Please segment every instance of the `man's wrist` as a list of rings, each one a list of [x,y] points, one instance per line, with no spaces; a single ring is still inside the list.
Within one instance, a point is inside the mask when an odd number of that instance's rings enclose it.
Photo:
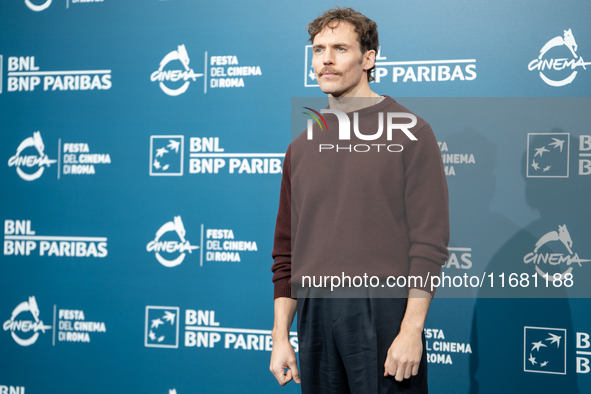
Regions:
[[[279,342],[283,340],[289,342],[289,330],[287,329],[283,329],[274,327],[271,333],[272,338],[274,343],[275,342]]]
[[[400,331],[407,334],[414,335],[421,335],[423,331],[424,327],[423,324],[419,324],[415,323],[415,324],[402,321],[401,327]]]

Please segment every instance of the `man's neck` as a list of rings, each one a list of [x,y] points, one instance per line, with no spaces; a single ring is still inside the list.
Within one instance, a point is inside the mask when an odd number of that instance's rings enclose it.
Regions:
[[[328,98],[329,100],[329,109],[335,109],[340,110],[346,113],[358,111],[364,108],[372,106],[376,104],[381,101],[382,97],[369,89],[364,95],[360,95],[346,96],[335,97],[329,94]]]

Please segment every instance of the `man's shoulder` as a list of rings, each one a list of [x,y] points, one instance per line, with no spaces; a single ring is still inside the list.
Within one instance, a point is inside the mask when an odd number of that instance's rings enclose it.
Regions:
[[[417,120],[417,124],[411,129],[417,131],[421,129],[425,126],[429,126],[428,122],[420,116],[401,104],[393,98],[387,95],[384,95],[384,99],[383,103],[385,104],[385,112],[392,113],[390,112],[403,113],[408,113],[414,115]]]

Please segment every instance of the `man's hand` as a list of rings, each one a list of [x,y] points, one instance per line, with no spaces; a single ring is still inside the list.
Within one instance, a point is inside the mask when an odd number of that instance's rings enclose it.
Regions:
[[[394,340],[388,351],[386,360],[384,366],[385,371],[384,376],[393,375],[396,380],[400,382],[404,379],[408,379],[412,376],[417,376],[423,348],[422,344],[421,331],[415,332],[401,331]]]
[[[274,306],[275,313],[274,326],[272,332],[273,346],[271,355],[270,370],[273,374],[281,386],[283,386],[293,379],[299,385],[300,379],[295,352],[289,341],[289,331],[296,313],[297,301],[290,298],[280,297],[275,299]],[[286,368],[290,369],[286,372],[284,372]]]
[[[281,386],[285,385],[293,379],[298,384],[300,383],[300,379],[295,352],[288,340],[281,340],[277,342],[274,339],[271,357],[270,370],[273,374]],[[289,368],[287,372],[284,372],[285,368]]]
[[[400,382],[404,379],[408,379],[412,376],[417,376],[423,349],[422,342],[422,335],[424,324],[431,301],[431,295],[423,290],[413,288],[409,290],[409,296],[405,313],[399,333],[394,340],[388,351],[386,360],[384,366],[385,371],[384,376],[393,375],[396,380]]]

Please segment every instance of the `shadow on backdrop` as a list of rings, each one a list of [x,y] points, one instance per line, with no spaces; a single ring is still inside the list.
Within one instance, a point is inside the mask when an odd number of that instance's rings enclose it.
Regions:
[[[546,392],[579,393],[575,370],[575,357],[565,351],[575,340],[569,301],[564,287],[550,288],[546,294],[554,298],[519,298],[527,294],[541,296],[540,292],[527,292],[520,288],[508,289],[506,284],[506,292],[502,296],[514,298],[487,298],[501,295],[493,289],[483,289],[479,292],[474,311],[471,340],[473,350],[470,363],[470,393],[527,392]],[[566,226],[573,238],[572,250],[576,251],[577,243],[581,244],[586,218],[582,217],[579,207],[584,206],[583,196],[588,196],[591,189],[588,180],[577,177],[575,161],[571,160],[571,174],[569,178],[538,178],[526,176],[528,165],[532,166],[534,158],[524,152],[522,159],[522,173],[526,183],[526,200],[529,206],[539,211],[540,217],[515,234],[493,256],[486,268],[486,272],[528,273],[530,281],[535,270],[534,262],[524,263],[524,257],[536,250],[536,245],[553,238],[554,242],[548,242],[537,250],[538,254],[558,253],[566,255],[565,246],[557,237]],[[551,266],[542,262],[539,267],[550,273],[565,272],[566,264]],[[534,137],[530,142],[541,146],[548,143],[541,137]],[[571,151],[579,144],[575,138],[570,138]],[[538,286],[545,285],[538,274]],[[556,128],[552,133],[564,133]],[[562,340],[551,339],[555,336],[560,336]],[[575,272],[578,264],[573,264]]]
[[[446,146],[442,146],[442,154],[469,153],[474,155],[474,163],[453,164],[455,174],[447,177],[449,190],[451,238],[449,248],[451,256],[442,271],[447,275],[461,276],[465,273],[480,276],[497,250],[495,245],[502,245],[518,231],[519,227],[509,219],[501,214],[491,211],[489,206],[496,192],[497,179],[494,173],[498,158],[498,146],[473,128],[467,128],[460,132],[450,134],[445,140]],[[426,328],[437,328],[443,330],[445,337],[444,341],[463,342],[462,338],[469,338],[471,333],[472,315],[475,302],[475,289],[460,287],[449,289],[438,289],[429,312]],[[429,371],[430,388],[435,392],[449,391],[449,382],[453,382],[458,392],[467,392],[470,386],[470,352],[449,354],[454,368],[450,368],[446,365],[430,364]],[[430,354],[437,357],[438,352],[433,347],[435,341],[430,341]]]

